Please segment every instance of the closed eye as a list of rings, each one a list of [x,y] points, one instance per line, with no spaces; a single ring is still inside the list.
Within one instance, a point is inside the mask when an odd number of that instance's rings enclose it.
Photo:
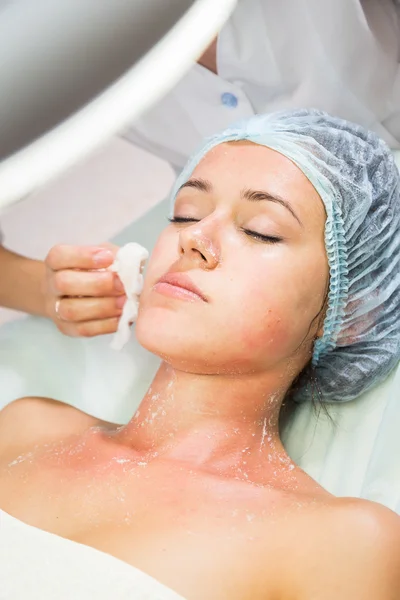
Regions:
[[[262,234],[258,232],[244,228],[241,230],[247,235],[253,238],[263,242],[268,243],[275,244],[283,241],[283,239],[279,237],[267,235]],[[175,216],[167,219],[172,223],[188,223],[199,222],[201,219],[197,219],[188,217],[182,217]]]
[[[167,219],[172,223],[184,223],[195,222],[199,222],[199,219],[196,219],[188,217],[171,217]]]
[[[258,232],[257,232],[243,228],[242,227],[242,231],[249,236],[260,241],[275,244],[283,241],[283,239],[279,237],[267,235],[264,235]]]

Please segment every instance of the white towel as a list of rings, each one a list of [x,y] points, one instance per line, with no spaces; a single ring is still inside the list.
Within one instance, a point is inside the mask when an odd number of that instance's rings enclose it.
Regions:
[[[105,553],[25,524],[0,510],[0,600],[88,600],[92,599],[105,600],[184,600],[184,598],[152,577],[122,561]]]

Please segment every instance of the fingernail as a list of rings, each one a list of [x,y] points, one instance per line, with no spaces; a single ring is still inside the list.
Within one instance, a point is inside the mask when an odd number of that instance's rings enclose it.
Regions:
[[[109,250],[104,249],[97,252],[93,255],[93,260],[95,264],[99,266],[102,265],[109,265],[113,260],[113,255],[111,251]]]
[[[116,276],[115,275],[114,282],[114,290],[121,292],[125,291],[122,283],[118,277]]]
[[[126,301],[126,296],[121,296],[116,299],[116,306],[118,309],[122,309]]]

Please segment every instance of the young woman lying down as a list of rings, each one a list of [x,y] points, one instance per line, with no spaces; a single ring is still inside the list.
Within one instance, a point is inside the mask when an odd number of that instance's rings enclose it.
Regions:
[[[23,398],[7,406],[0,415],[0,546],[8,545],[0,566],[2,586],[10,593],[4,598],[30,597],[29,580],[43,599],[51,586],[66,581],[57,598],[76,598],[80,589],[106,598],[108,581],[113,587],[113,597],[206,600],[398,600],[400,592],[400,518],[388,509],[366,500],[333,497],[292,462],[281,444],[279,430],[282,403],[310,400],[316,389],[321,400],[349,401],[384,378],[397,363],[400,355],[400,193],[399,174],[386,144],[360,127],[316,111],[301,110],[251,118],[208,140],[186,166],[174,189],[171,221],[160,236],[148,266],[135,332],[141,344],[164,360],[140,406],[126,426],[103,422],[52,399]],[[35,538],[31,559],[25,559],[24,546]]]

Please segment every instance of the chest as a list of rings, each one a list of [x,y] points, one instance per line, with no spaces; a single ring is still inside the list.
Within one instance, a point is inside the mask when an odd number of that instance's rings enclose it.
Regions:
[[[0,468],[0,506],[15,517],[37,527],[108,553],[150,574],[190,598],[196,598],[196,590],[202,590],[197,597],[226,597],[227,588],[232,589],[231,598],[257,598],[258,594],[249,597],[249,581],[257,585],[261,574],[274,587],[279,566],[279,555],[274,547],[279,548],[282,541],[278,503],[266,497],[262,490],[255,490],[247,484],[222,482],[191,471],[185,465],[172,465],[162,461],[145,461],[143,457],[119,456],[104,456],[75,448],[72,455],[58,452],[21,455]],[[266,545],[271,547],[271,560],[266,560]]]

